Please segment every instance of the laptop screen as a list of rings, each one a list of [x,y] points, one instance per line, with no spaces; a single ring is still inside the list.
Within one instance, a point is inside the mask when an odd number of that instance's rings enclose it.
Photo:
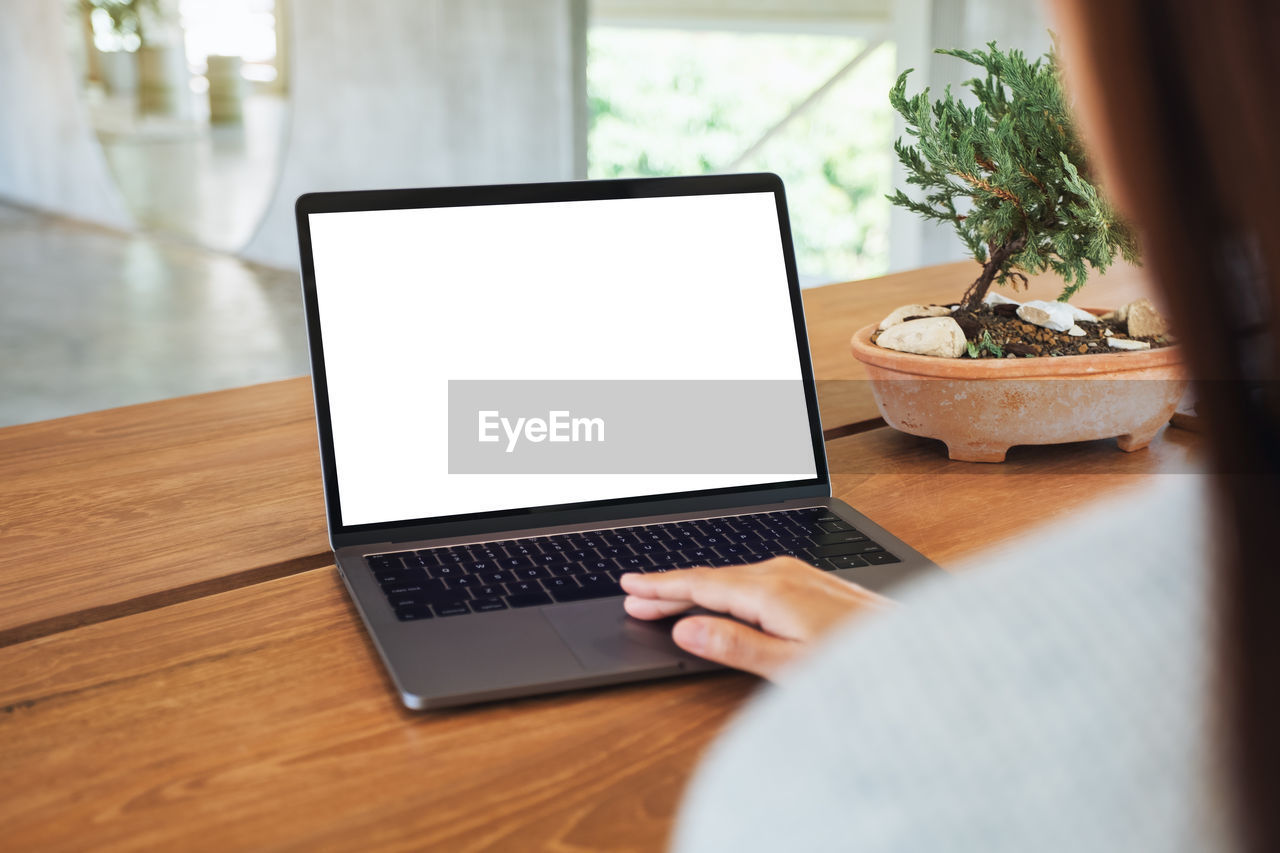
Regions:
[[[312,212],[307,215],[326,395],[341,527],[382,524],[788,483],[813,482],[819,477],[777,199],[771,191],[757,191]]]

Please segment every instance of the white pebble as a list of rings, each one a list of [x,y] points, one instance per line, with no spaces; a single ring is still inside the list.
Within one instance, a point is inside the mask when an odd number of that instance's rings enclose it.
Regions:
[[[1021,319],[1029,323],[1059,332],[1066,332],[1075,325],[1074,318],[1070,307],[1065,303],[1036,300],[1022,304],[1016,313]]]
[[[1077,323],[1083,322],[1088,323],[1095,323],[1100,321],[1099,317],[1085,310],[1061,301],[1059,304],[1066,305],[1071,312],[1074,319]]]
[[[1113,337],[1108,339],[1108,345],[1113,348],[1117,349],[1134,351],[1139,350],[1146,350],[1151,348],[1150,343],[1143,341],[1138,341]]]
[[[937,317],[949,315],[950,310],[943,306],[912,304],[898,307],[882,320],[878,327],[881,332],[904,322],[909,317]]]
[[[912,320],[898,324],[879,334],[876,342],[881,347],[907,353],[958,359],[966,350],[966,340],[959,324],[952,317],[931,317]]]
[[[989,305],[1007,304],[1018,305],[1023,304],[1000,293],[995,291],[989,291],[983,300],[982,304]]]

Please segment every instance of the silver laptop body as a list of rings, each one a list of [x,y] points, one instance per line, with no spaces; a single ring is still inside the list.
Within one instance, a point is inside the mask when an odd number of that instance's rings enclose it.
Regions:
[[[838,576],[881,592],[937,567],[844,502],[832,499],[782,183],[774,174],[739,175],[309,194],[299,197],[296,211],[329,533],[338,569],[406,707],[425,709],[699,672],[717,667],[680,651],[670,639],[670,623],[645,623],[626,616],[614,581],[621,571],[655,571],[712,560],[721,565],[767,558],[758,541],[784,543]]]

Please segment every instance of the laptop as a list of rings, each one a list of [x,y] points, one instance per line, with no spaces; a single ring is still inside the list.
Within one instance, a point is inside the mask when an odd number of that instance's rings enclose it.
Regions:
[[[675,647],[668,623],[647,623],[625,615],[619,575],[753,562],[786,553],[879,592],[937,567],[831,493],[782,180],[772,174],[734,175],[305,194],[297,200],[296,215],[329,534],[339,572],[405,706],[426,709],[700,672],[718,668]]]

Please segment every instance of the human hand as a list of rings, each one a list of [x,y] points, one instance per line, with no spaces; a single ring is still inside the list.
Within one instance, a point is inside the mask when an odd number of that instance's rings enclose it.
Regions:
[[[697,606],[728,614],[759,629],[717,616],[695,615],[680,620],[673,628],[672,637],[679,647],[701,657],[771,679],[787,663],[801,656],[842,621],[859,611],[884,609],[894,605],[886,598],[790,557],[779,557],[756,563],[715,568],[696,568],[650,574],[627,573],[621,577],[621,586],[628,594],[623,606],[631,616],[649,621],[673,616]]]

